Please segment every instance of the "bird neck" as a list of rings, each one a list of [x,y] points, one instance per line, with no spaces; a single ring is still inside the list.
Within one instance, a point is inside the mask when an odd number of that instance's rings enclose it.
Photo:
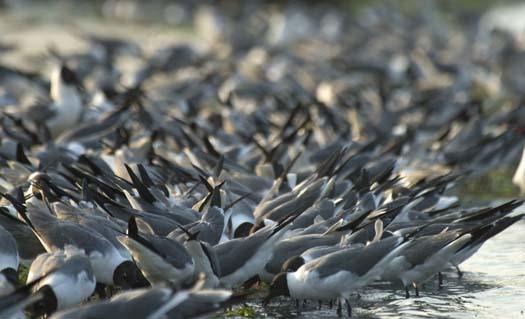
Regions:
[[[66,108],[72,110],[80,110],[81,106],[81,102],[80,97],[77,90],[74,86],[67,85],[62,82],[52,88],[51,96],[54,100],[55,104],[58,108]]]

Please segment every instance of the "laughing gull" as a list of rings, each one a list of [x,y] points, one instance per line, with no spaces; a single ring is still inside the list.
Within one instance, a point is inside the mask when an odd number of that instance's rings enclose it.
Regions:
[[[128,224],[128,229],[127,236],[116,237],[129,251],[142,273],[151,284],[156,285],[167,281],[179,286],[190,283],[193,277],[195,266],[193,258],[184,247],[184,246],[175,240],[150,234],[143,234],[139,233],[135,218],[131,217]]]
[[[66,248],[66,246],[72,246],[82,251],[88,256],[95,274],[97,282],[107,285],[115,285],[127,287],[139,284],[141,279],[134,263],[130,260],[123,257],[115,246],[104,237],[97,232],[84,226],[75,223],[59,220],[48,211],[28,205],[26,216],[22,210],[21,212],[26,222],[30,225],[42,244],[49,253],[57,250]]]
[[[314,204],[326,189],[327,182],[327,178],[323,177],[310,183],[306,183],[302,185],[298,185],[290,195],[291,196],[283,196],[277,198],[260,209],[255,211],[254,215],[256,219],[256,225],[262,223],[264,219],[268,219],[276,221],[294,214],[301,213]],[[277,201],[277,200],[283,198],[284,200]],[[273,209],[267,209],[271,207]]]
[[[472,236],[471,239],[458,250],[456,252],[450,262],[456,269],[460,277],[463,275],[459,268],[459,265],[466,260],[476,253],[487,240],[497,235],[517,222],[524,219],[524,214],[514,216],[510,217],[505,217],[495,222],[488,225],[482,227],[476,230],[471,233]]]
[[[38,124],[44,124],[48,127],[51,134],[55,137],[64,131],[70,128],[80,120],[83,108],[79,88],[81,85],[74,71],[63,63],[59,63],[53,69],[51,75],[50,102],[36,104],[30,107],[26,110],[27,118],[31,119]]]
[[[469,234],[463,234],[457,231],[447,231],[440,234],[429,236],[424,236],[416,238],[408,244],[406,248],[391,261],[383,275],[383,279],[399,279],[405,288],[406,298],[410,298],[408,285],[413,285],[417,296],[419,296],[418,285],[424,282],[434,275],[443,270],[452,259],[458,250],[470,240],[472,236]]]
[[[232,301],[232,292],[224,289],[200,289],[202,290],[190,291],[188,298],[172,309],[168,314],[170,318],[177,319],[192,318],[205,316],[221,308],[225,308],[238,301]]]
[[[32,260],[40,254],[45,252],[44,248],[29,226],[25,223],[16,217],[14,217],[9,213],[0,208],[5,213],[0,213],[0,225],[8,231],[15,239],[17,244],[18,252],[20,259],[25,260]]]
[[[337,298],[346,300],[348,313],[351,317],[351,306],[348,300],[351,294],[379,278],[387,266],[404,248],[408,244],[403,237],[390,237],[363,247],[344,249],[313,260],[305,264],[294,272],[280,273],[272,281],[268,295],[264,300],[264,304],[268,304],[273,297],[284,295],[301,300],[309,299],[320,300],[329,300]]]
[[[147,289],[137,289],[119,293],[110,299],[91,303],[55,313],[50,319],[82,319],[95,318],[102,319],[119,317],[123,317],[135,319],[148,318],[152,319],[169,318],[191,318],[207,314],[227,305],[231,297],[232,293],[226,290],[211,290],[202,288],[203,280],[198,280],[192,289],[184,290],[177,290],[168,286],[162,285]]]
[[[108,216],[103,217],[98,215],[94,208],[85,208],[69,206],[60,202],[52,203],[52,209],[60,220],[73,222],[94,230],[103,236],[114,245],[122,256],[127,260],[131,260],[131,256],[127,249],[115,238],[125,232],[125,226],[123,226],[120,220],[113,219]]]
[[[243,283],[249,279],[259,274],[263,269],[266,263],[271,259],[275,245],[290,227],[291,223],[296,216],[293,216],[275,225],[268,225],[247,237],[229,240],[214,247],[218,257],[222,277],[220,279],[222,286],[229,288]]]
[[[188,298],[188,291],[178,291],[172,288],[160,286],[147,289],[136,289],[120,293],[108,300],[104,300],[57,312],[50,317],[54,319],[86,319],[91,318],[106,319],[118,317],[119,318],[126,318],[137,319],[148,318],[155,319],[166,318],[166,314],[175,307],[180,304]]]
[[[197,276],[204,275],[203,283],[203,287],[208,288],[216,288],[219,284],[219,279],[221,275],[220,270],[220,266],[216,252],[214,247],[207,243],[199,240],[197,237],[198,234],[193,234],[189,231],[181,227],[186,234],[187,237],[183,244],[187,251],[192,257],[194,261],[194,281],[197,281]]]
[[[322,218],[326,220],[334,216],[335,212],[335,205],[333,201],[324,197],[318,204],[313,206],[309,208],[297,218],[293,225],[292,229],[301,229],[306,228],[311,225],[315,223],[316,218]]]
[[[85,300],[95,291],[96,283],[96,279],[90,261],[82,252],[71,246],[66,246],[65,251],[60,250],[40,255],[35,259],[31,265],[27,279],[28,283],[33,281],[37,278],[47,275],[51,270],[55,270],[54,272],[41,281],[34,287],[34,291],[42,293],[43,298],[33,305],[31,310],[32,314],[36,316],[44,314],[49,314],[59,309],[63,309],[81,302]]]
[[[112,215],[122,220],[129,220],[130,217],[134,217],[138,219],[144,220],[154,231],[154,233],[160,236],[166,236],[180,225],[180,223],[166,216],[155,213],[137,210],[129,207],[118,206],[107,202],[104,206]]]
[[[290,238],[286,238],[278,242],[273,250],[272,257],[265,266],[263,271],[259,273],[261,279],[266,282],[271,282],[274,276],[278,274],[282,267],[283,263],[291,257],[300,255],[305,251],[313,247],[329,245],[335,245],[341,240],[342,233],[334,233],[326,235],[316,234],[294,236]]]
[[[81,85],[75,73],[65,65],[61,65],[53,71],[51,79],[51,96],[54,102],[54,108],[56,113],[51,118],[46,121],[46,125],[55,137],[66,129],[71,127],[79,121],[83,108],[82,103],[78,89],[79,85]]]
[[[187,231],[196,235],[198,240],[205,242],[211,246],[218,244],[222,236],[225,229],[225,216],[222,208],[214,206],[208,208],[202,215],[201,220],[196,222],[184,225],[184,227]],[[179,240],[180,236],[185,236],[183,232],[179,229],[174,229],[167,237]]]
[[[34,287],[49,276],[53,274],[55,270],[51,270],[46,275],[35,280],[15,290],[13,289],[9,292],[0,292],[0,318],[13,319],[25,319],[27,317],[24,311],[26,307],[40,300],[44,297],[44,294],[40,291],[33,293]]]

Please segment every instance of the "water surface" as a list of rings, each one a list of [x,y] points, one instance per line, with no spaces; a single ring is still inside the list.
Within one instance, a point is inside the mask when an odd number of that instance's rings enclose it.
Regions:
[[[474,318],[478,319],[501,318],[525,318],[525,221],[520,221],[502,233],[491,239],[473,256],[460,267],[464,274],[462,278],[458,279],[457,273],[452,269],[444,274],[444,284],[441,290],[437,287],[437,279],[428,281],[425,286],[420,288],[420,297],[405,298],[405,293],[401,286],[381,283],[376,284],[361,291],[361,299],[353,299],[354,310],[353,317],[360,318]],[[297,315],[295,304],[289,298],[278,299],[265,309],[258,303],[251,304],[255,309],[258,317],[291,318],[328,318],[336,316],[335,307],[331,309],[325,303],[319,311],[317,302],[310,302],[302,308],[301,314]]]

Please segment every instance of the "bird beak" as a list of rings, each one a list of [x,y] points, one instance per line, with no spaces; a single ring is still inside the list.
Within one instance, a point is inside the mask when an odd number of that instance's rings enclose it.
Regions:
[[[272,298],[271,294],[269,294],[263,299],[262,303],[263,307],[266,307],[269,303]]]

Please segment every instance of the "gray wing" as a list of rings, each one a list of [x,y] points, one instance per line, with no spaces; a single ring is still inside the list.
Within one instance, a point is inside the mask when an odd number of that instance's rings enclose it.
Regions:
[[[154,289],[145,289],[133,290],[118,294],[111,299],[87,304],[55,313],[50,319],[103,319],[120,318],[139,319],[146,318],[165,304],[170,296],[169,290],[153,288]]]
[[[335,205],[332,200],[327,199],[323,199],[318,206],[314,206],[309,208],[296,219],[293,224],[292,229],[305,228],[312,225],[314,223],[314,219],[318,216],[324,217],[322,218],[328,219],[334,215],[335,211]]]
[[[153,248],[154,252],[162,256],[164,260],[172,265],[177,268],[184,268],[188,264],[192,262],[192,257],[184,247],[184,246],[175,240],[171,239],[154,236],[145,236],[150,243],[152,247],[148,247]]]
[[[16,240],[18,247],[19,256],[23,259],[33,259],[40,254],[45,252],[44,248],[29,226],[19,221],[0,215],[0,223]]]
[[[139,217],[149,224],[156,234],[163,236],[167,236],[170,232],[177,228],[177,223],[171,219],[162,215],[154,214],[126,207],[120,207],[106,203],[105,208],[109,210],[111,214],[121,220],[128,220],[132,216]]]
[[[300,255],[305,251],[313,247],[329,245],[336,245],[339,241],[339,236],[329,235],[331,236],[320,235],[314,234],[316,235],[309,235],[297,236],[280,241],[275,248],[271,260],[265,265],[265,269],[269,272],[275,274],[279,273],[284,262],[291,257]]]
[[[364,247],[352,248],[345,249],[325,256],[305,264],[309,270],[314,270],[318,272],[321,278],[326,277],[343,270],[348,271],[359,276],[363,276],[395,248],[400,244],[400,238],[394,237],[390,237]]]
[[[117,303],[111,303],[108,299],[103,301],[95,302],[56,312],[49,318],[52,319],[92,319],[96,318],[103,319],[107,319],[115,317],[120,317],[121,312],[120,308],[124,308],[126,306],[123,302]],[[131,316],[127,318],[139,318]]]
[[[189,229],[190,233],[194,233],[198,231],[199,232],[197,238],[201,241],[205,242],[211,245],[216,245],[220,240],[222,233],[223,228],[218,225],[212,224],[202,221]]]
[[[60,272],[65,275],[75,278],[82,272],[86,272],[90,280],[94,281],[95,279],[93,271],[91,265],[90,261],[87,256],[83,255],[76,255],[72,256],[68,256],[65,261],[65,264],[61,267]],[[53,268],[49,269],[52,270]]]
[[[410,244],[402,254],[413,267],[417,265],[423,264],[428,258],[457,238],[458,238],[458,234],[453,231],[442,233],[437,235],[421,237],[417,239],[411,244]]]
[[[120,125],[125,118],[122,111],[118,110],[102,116],[100,120],[96,122],[92,123],[86,123],[79,126],[61,135],[57,141],[57,142],[61,143],[65,143],[70,141],[85,142],[102,139],[104,136],[108,135],[114,131],[116,127]]]
[[[120,318],[139,319],[146,318],[159,307],[163,305],[157,302],[147,305],[144,303],[140,303],[140,305],[135,305],[131,302],[122,301],[114,301],[104,300],[102,301],[96,302],[57,312],[50,317],[50,319],[103,319]]]
[[[0,254],[9,255],[9,256],[13,256],[18,254],[18,250],[16,241],[12,234],[0,225]]]
[[[31,265],[31,269],[30,270],[35,278],[42,276],[53,270],[57,270],[56,273],[76,279],[80,272],[86,272],[90,279],[91,280],[95,280],[89,259],[84,255],[72,255],[68,256],[64,251],[58,251],[53,253],[43,254],[37,257]]]
[[[202,316],[221,308],[221,304],[231,298],[232,292],[227,290],[220,290],[216,289],[214,290],[203,290],[191,293],[188,299],[184,301],[169,312],[168,317],[172,319],[193,318]]]
[[[23,119],[27,119],[36,123],[44,123],[48,120],[52,118],[56,115],[56,110],[52,106],[52,101],[41,100],[25,108],[23,112]]]
[[[66,245],[72,245],[85,250],[86,254],[96,251],[105,254],[109,249],[113,248],[110,242],[97,232],[80,225],[69,222],[66,222],[58,220],[52,215],[43,213],[35,213],[28,215],[42,241],[48,246],[57,249],[64,249]]]
[[[215,246],[215,250],[220,264],[221,276],[226,276],[231,274],[244,265],[257,251],[261,245],[265,242],[266,238],[261,236],[253,236],[244,238],[234,239]]]
[[[213,247],[207,243],[203,242],[200,242],[203,251],[206,255],[209,260],[212,270],[217,277],[221,277],[221,272],[219,260],[216,252],[215,251],[214,247]]]
[[[323,178],[312,183],[303,189],[296,197],[289,201],[275,208],[267,213],[262,217],[276,221],[281,220],[286,217],[291,216],[297,213],[303,212],[314,204],[321,194],[325,184],[326,180]]]
[[[224,213],[222,209],[214,206],[208,209],[202,216],[202,220],[215,225],[220,225],[221,229],[224,225]]]
[[[135,215],[141,218],[149,224],[153,229],[157,235],[162,236],[166,236],[173,230],[177,227],[178,223],[167,217],[159,215],[149,213],[145,212],[141,212]]]

